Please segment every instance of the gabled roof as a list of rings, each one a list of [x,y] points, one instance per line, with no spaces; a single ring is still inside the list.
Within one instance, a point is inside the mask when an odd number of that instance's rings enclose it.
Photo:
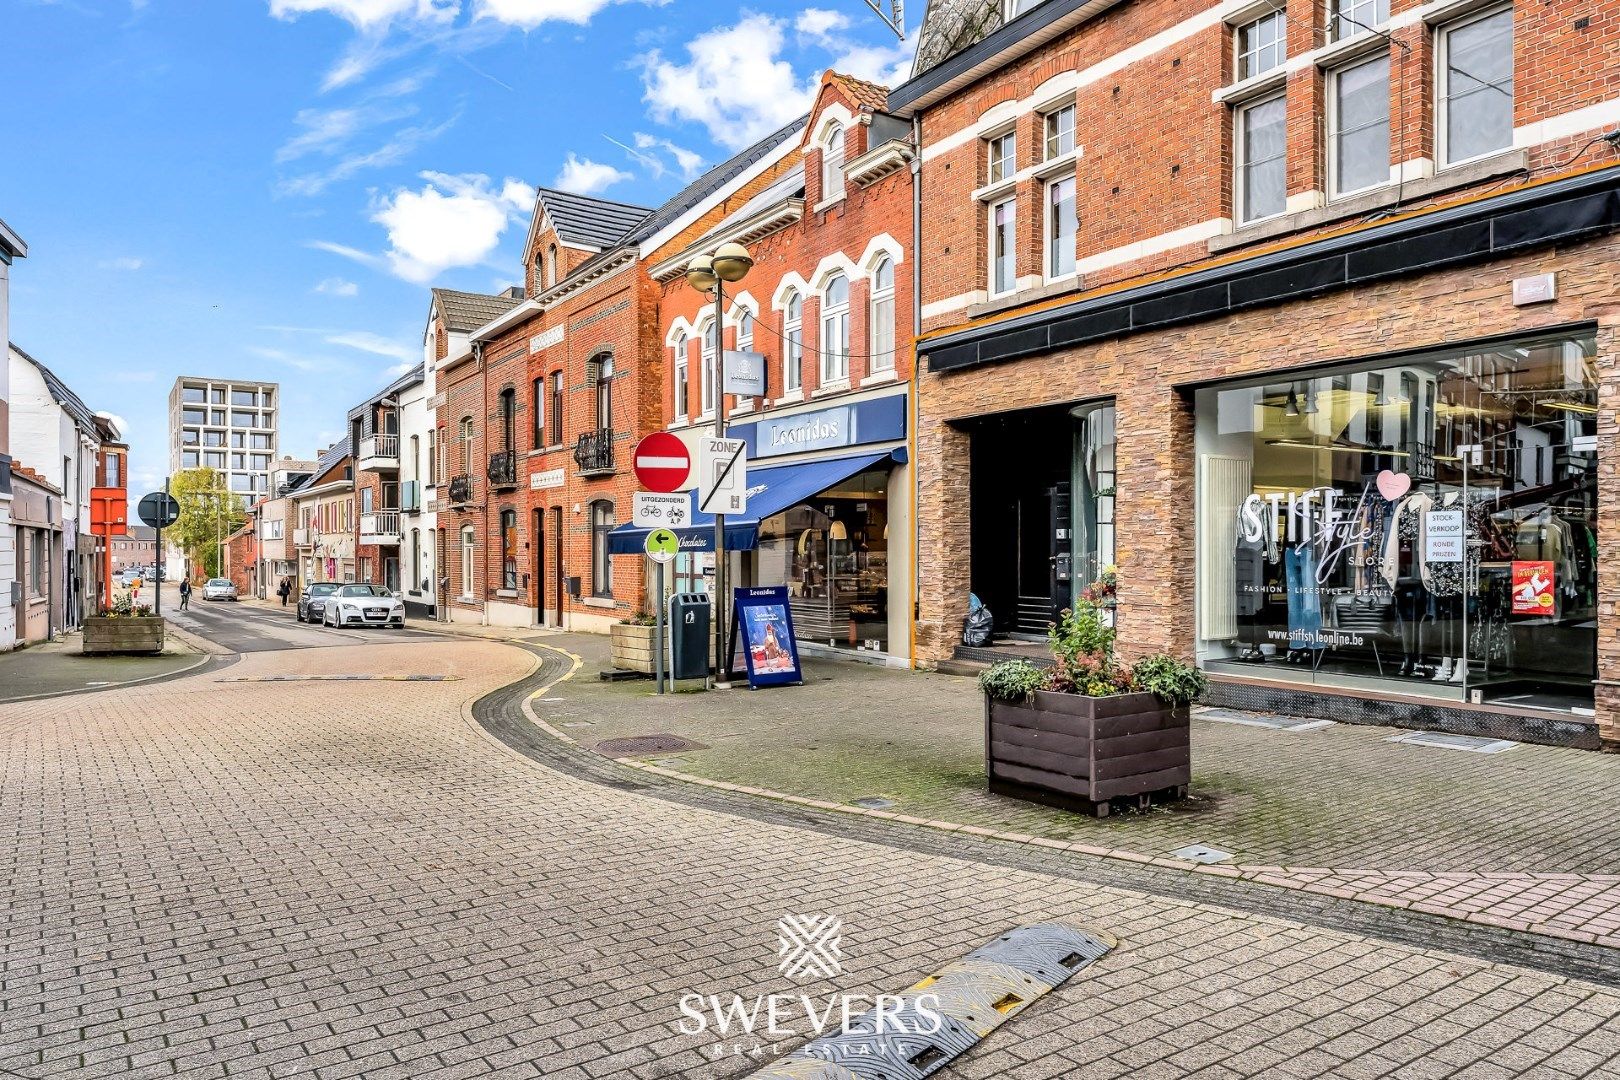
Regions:
[[[864,107],[876,111],[886,111],[889,89],[882,85],[857,78],[847,74],[828,69],[823,76],[823,82],[838,88],[850,103],[858,108]]]
[[[561,240],[566,244],[604,250],[618,244],[629,231],[652,212],[652,208],[542,187],[538,189],[538,204]]]
[[[313,473],[300,482],[289,488],[287,495],[295,495],[304,490],[317,485],[325,475],[350,455],[350,444],[346,435],[321,454]]]
[[[29,354],[14,343],[10,343],[10,348],[34,366],[40,373],[53,399],[72,417],[79,426],[92,432],[97,430],[95,413],[60,379],[44,364]]]
[[[443,288],[433,288],[432,293],[433,299],[445,321],[447,329],[451,331],[470,331],[483,325],[522,301],[507,294],[492,295],[478,294]]]
[[[413,369],[369,397],[363,402],[349,410],[348,417],[354,419],[363,414],[364,410],[421,382],[425,373],[425,364],[417,364]]]

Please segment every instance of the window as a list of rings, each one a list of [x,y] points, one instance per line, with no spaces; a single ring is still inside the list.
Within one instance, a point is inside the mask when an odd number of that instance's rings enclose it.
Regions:
[[[532,429],[532,445],[533,449],[539,449],[546,445],[544,434],[545,378],[541,376],[532,380],[531,395],[531,408],[533,416]]]
[[[849,283],[844,274],[835,274],[827,283],[822,297],[820,348],[821,355],[820,380],[823,385],[848,379],[849,355]]]
[[[844,128],[836,122],[830,125],[823,139],[822,160],[822,201],[841,197],[844,193]]]
[[[1016,134],[1010,131],[1002,135],[989,139],[987,143],[987,183],[994,184],[1011,178],[1016,173]]]
[[[360,492],[360,512],[363,514],[368,514],[373,512],[373,491],[369,488],[362,488]]]
[[[1286,205],[1286,100],[1282,95],[1239,107],[1235,115],[1237,168],[1234,178],[1239,221],[1244,223],[1256,221],[1282,213]]]
[[[420,455],[420,437],[413,434],[410,438],[410,474],[413,479],[420,482],[422,478]]]
[[[784,311],[783,324],[784,348],[784,391],[800,391],[802,384],[803,347],[802,320],[802,297],[795,291],[790,294]]]
[[[461,534],[461,561],[462,597],[469,598],[474,596],[473,590],[475,547],[475,533],[472,526],[465,526]]]
[[[1241,81],[1261,75],[1280,66],[1286,58],[1286,12],[1279,8],[1239,28],[1236,36],[1237,58],[1237,79]]]
[[[515,441],[515,389],[508,387],[501,392],[499,405],[502,436],[502,451],[509,454],[514,449]]]
[[[231,415],[231,426],[248,428],[256,426],[257,418],[256,414],[252,412],[232,410]]]
[[[550,387],[552,427],[551,434],[552,445],[562,445],[565,437],[563,419],[563,374],[560,370],[552,373],[550,377]]]
[[[210,468],[223,469],[225,466],[225,456],[224,452],[205,452],[204,457],[204,464]]]
[[[222,387],[217,387],[210,390],[210,399],[213,404],[226,404],[226,389]]]
[[[252,454],[250,457],[250,462],[253,469],[262,471],[270,469],[270,456],[266,454]]]
[[[673,378],[674,414],[678,421],[684,421],[689,415],[688,384],[688,339],[684,333],[678,333],[674,341],[673,350]]]
[[[253,407],[257,405],[257,396],[255,392],[250,390],[233,390],[231,394],[231,399],[230,403],[234,406],[240,406]]]
[[[502,558],[502,588],[506,590],[516,590],[518,585],[517,536],[517,515],[515,509],[506,509],[501,512],[500,519]]]
[[[1055,280],[1073,275],[1076,271],[1077,234],[1076,179],[1071,175],[1050,181],[1046,186],[1046,275],[1048,280]]]
[[[1051,160],[1071,153],[1076,149],[1075,133],[1076,105],[1070,104],[1047,114],[1045,118],[1045,160]]]
[[[197,451],[193,450],[183,450],[181,456],[181,462],[182,468],[194,468],[198,467],[199,461],[199,456]]]
[[[225,444],[225,433],[217,431],[208,431],[203,433],[203,445],[210,447],[223,447]]]
[[[891,259],[882,257],[873,271],[871,281],[871,338],[869,371],[883,371],[893,369],[895,362],[895,319],[894,266]]]
[[[534,257],[532,287],[533,291],[537,293],[545,289],[549,284],[545,277],[543,257],[542,253],[536,252]]]
[[[992,296],[1010,293],[1015,288],[1015,230],[1016,212],[1014,199],[1009,198],[993,204],[989,209],[990,227],[989,246],[990,268],[990,292]]]
[[[615,524],[614,505],[605,499],[590,503],[590,523],[592,538],[592,595],[601,598],[612,597],[612,568],[608,545],[608,536]]]
[[[187,408],[182,410],[182,419],[184,423],[193,424],[201,424],[205,422],[206,411],[202,409],[193,409]]]
[[[555,245],[549,245],[546,255],[546,266],[547,286],[555,285],[557,281],[557,249]]]
[[[598,372],[595,390],[595,409],[596,427],[598,431],[610,431],[613,425],[611,385],[614,375],[614,359],[612,353],[604,353],[597,358]]]
[[[738,351],[753,351],[753,314],[744,308],[738,311],[735,335],[735,343]]]
[[[437,445],[435,429],[430,428],[427,434],[427,449],[426,453],[427,475],[427,483],[435,486],[440,473],[437,455]]]
[[[109,454],[105,456],[104,474],[101,486],[110,487],[123,487],[122,478],[123,456],[118,454]]]
[[[473,420],[469,417],[464,417],[460,422],[461,462],[461,470],[463,474],[471,476],[473,470],[472,466],[473,456]]]
[[[200,436],[199,432],[195,429],[183,429],[181,440],[183,445],[190,445],[194,446],[198,444]]]
[[[205,402],[205,390],[201,387],[195,387],[187,386],[182,388],[182,401],[186,403],[195,403],[200,404]]]
[[[711,320],[704,330],[701,354],[700,389],[700,413],[705,416],[712,415],[714,407],[713,398],[713,386],[719,330],[715,322]]]
[[[1340,196],[1387,184],[1390,176],[1389,147],[1389,56],[1384,54],[1332,73],[1329,97],[1329,169],[1333,195]]]
[[[1389,0],[1332,0],[1332,14],[1330,22],[1330,38],[1335,41],[1344,40],[1386,23],[1389,18]]]
[[[253,433],[250,437],[249,447],[253,449],[258,449],[267,450],[272,449],[272,436],[268,434]]]
[[[29,579],[30,595],[35,598],[45,596],[48,588],[46,578],[47,570],[46,535],[42,530],[30,530],[29,545]]]
[[[239,452],[233,452],[230,456],[230,467],[233,469],[246,469],[246,455]]]
[[[1440,29],[1439,38],[1438,125],[1441,161],[1444,166],[1482,157],[1512,146],[1514,76],[1511,8],[1504,8]]]
[[[239,449],[244,447],[246,442],[244,433],[237,431],[230,433],[230,447]]]

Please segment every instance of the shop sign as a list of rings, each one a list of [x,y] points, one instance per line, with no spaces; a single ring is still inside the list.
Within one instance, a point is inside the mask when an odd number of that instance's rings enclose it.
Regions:
[[[1554,612],[1555,569],[1552,561],[1514,561],[1511,565],[1511,602],[1513,614],[1551,616]]]
[[[752,688],[803,682],[795,643],[787,586],[739,588],[734,590],[733,615],[730,638],[731,655],[735,656],[739,638],[742,642],[748,679]]]
[[[530,484],[531,490],[540,490],[561,487],[565,485],[564,469],[558,468],[540,472],[532,473],[530,477]]]
[[[783,416],[768,415],[755,422],[731,425],[731,433],[747,441],[750,458],[758,459],[904,439],[906,432],[906,396],[897,394],[883,397]]]
[[[725,350],[724,355],[724,368],[723,389],[725,393],[746,397],[763,397],[766,393],[766,362],[764,354],[756,352]]]
[[[1424,559],[1430,563],[1461,563],[1464,558],[1465,532],[1464,512],[1460,510],[1438,510],[1425,513],[1424,538]]]

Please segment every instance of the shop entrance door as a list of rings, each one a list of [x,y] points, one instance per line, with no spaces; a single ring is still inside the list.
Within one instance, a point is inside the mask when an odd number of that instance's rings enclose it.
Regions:
[[[1068,600],[1068,586],[1071,575],[1071,558],[1069,538],[1070,492],[1068,481],[1026,494],[1017,502],[1017,572],[1018,594],[1013,630],[1017,633],[1044,636]]]

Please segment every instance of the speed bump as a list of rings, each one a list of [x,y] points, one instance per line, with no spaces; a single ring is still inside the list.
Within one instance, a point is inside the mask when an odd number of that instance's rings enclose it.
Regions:
[[[951,962],[889,1000],[894,1003],[863,1013],[842,1030],[821,1037],[751,1075],[758,1080],[920,1080],[939,1071],[1010,1019],[1118,944],[1111,936],[1058,921],[1012,929],[958,960]]]

